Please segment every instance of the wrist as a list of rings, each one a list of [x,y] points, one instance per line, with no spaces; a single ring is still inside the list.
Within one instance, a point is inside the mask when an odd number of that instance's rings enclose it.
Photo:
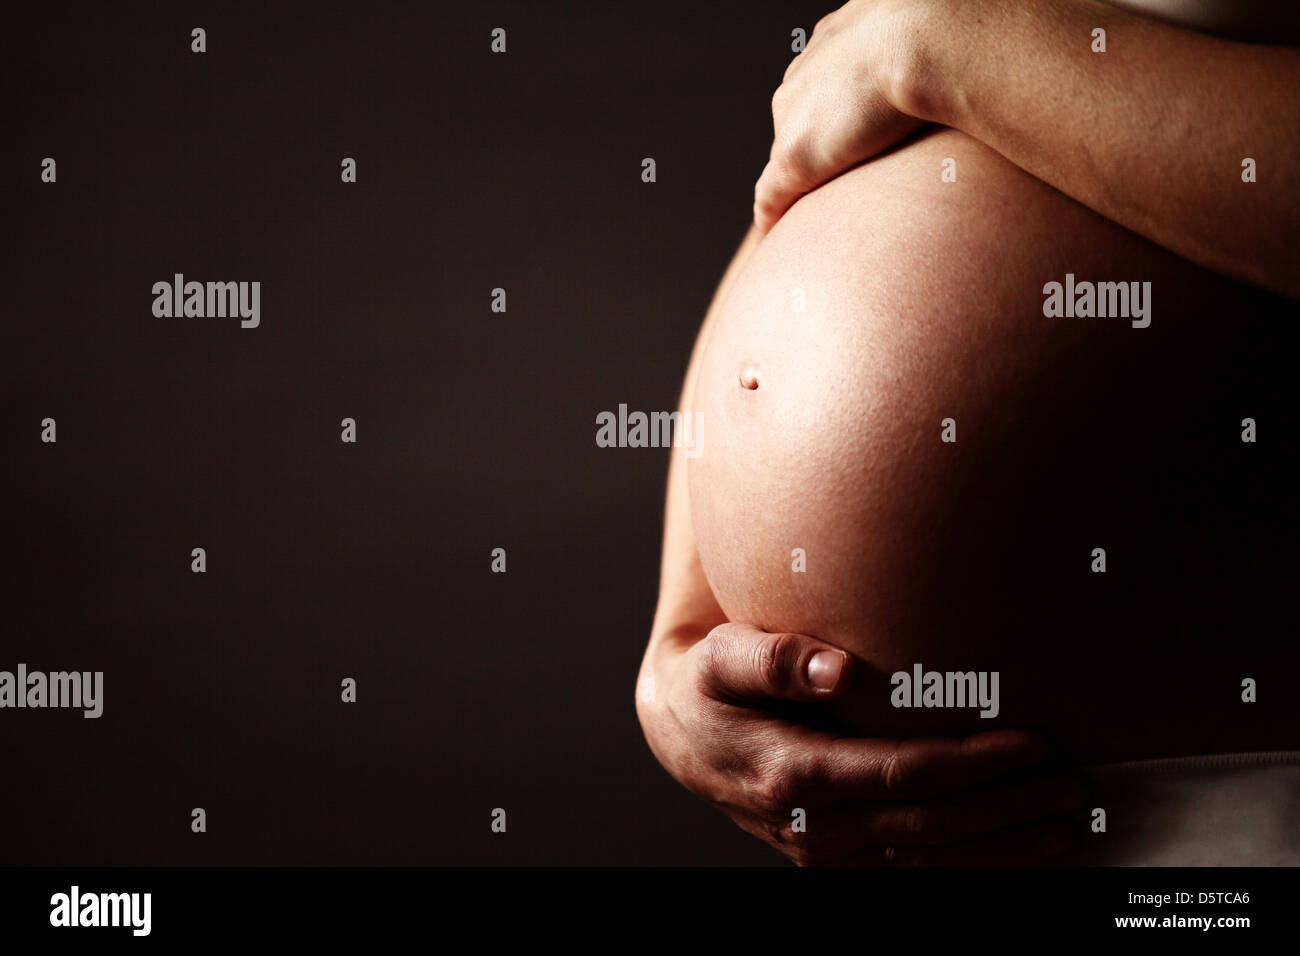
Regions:
[[[982,27],[979,17],[965,17],[955,4],[928,1],[907,4],[895,14],[893,26],[894,40],[891,46],[894,55],[885,63],[888,74],[881,82],[891,106],[900,113],[929,123],[957,127],[957,113],[955,106],[961,99],[955,80],[964,75],[959,59],[961,50],[979,42],[973,33]]]

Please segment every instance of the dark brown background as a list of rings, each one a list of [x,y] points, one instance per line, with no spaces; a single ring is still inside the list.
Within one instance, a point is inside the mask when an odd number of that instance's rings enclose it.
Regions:
[[[746,863],[780,860],[669,779],[644,746],[633,710],[634,681],[654,605],[666,451],[596,448],[595,413],[608,408],[672,409],[690,345],[716,282],[743,233],[770,136],[769,99],[788,60],[791,29],[811,30],[825,3],[585,3],[137,5],[23,6],[3,30],[9,264],[5,312],[4,491],[14,569],[0,668],[104,670],[106,711],[98,721],[65,711],[5,711],[0,726],[2,863]],[[235,319],[154,318],[150,286],[177,271],[197,280],[261,280],[262,327],[244,331]],[[508,835],[488,831],[491,808],[508,809]],[[342,417],[358,420],[359,444],[339,442]],[[358,679],[359,703],[339,702],[342,677]],[[490,550],[508,549],[508,574],[490,574]],[[488,51],[493,27],[508,29],[508,54]],[[191,808],[208,810],[209,833],[190,833]],[[189,572],[191,548],[207,548],[208,573]],[[342,157],[357,158],[358,183],[340,183]],[[58,444],[39,442],[39,422],[57,419]],[[57,159],[58,184],[39,182],[43,157]],[[192,27],[207,29],[208,53],[190,53]],[[644,156],[658,160],[658,183],[640,182]],[[490,291],[507,289],[509,312],[490,312]]]

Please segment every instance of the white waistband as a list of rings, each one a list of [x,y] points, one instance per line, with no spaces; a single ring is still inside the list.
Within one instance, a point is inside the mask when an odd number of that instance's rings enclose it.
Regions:
[[[1087,845],[1070,862],[1118,866],[1146,865],[1165,866],[1300,866],[1300,750],[1200,755],[1099,765],[1083,769],[1097,807],[1105,810],[1106,831],[1092,833]]]

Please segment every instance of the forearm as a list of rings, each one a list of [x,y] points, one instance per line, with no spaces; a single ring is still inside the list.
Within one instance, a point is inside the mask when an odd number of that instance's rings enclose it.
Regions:
[[[921,52],[905,64],[895,88],[902,109],[927,120],[960,129],[1004,155],[1007,159],[1102,215],[1208,268],[1300,299],[1300,137],[1300,50],[1232,42],[1157,23],[1091,0],[1056,0],[1032,3],[992,0],[947,6],[943,16],[922,23]],[[1255,160],[1258,182],[1243,182],[1243,159]],[[1106,30],[1106,53],[1093,52],[1093,29]]]
[[[659,599],[652,631],[652,642],[667,640],[688,641],[727,621],[705,577],[698,555],[691,517],[684,447],[675,445],[671,448],[667,488]],[[727,269],[714,295],[694,345],[685,376],[678,410],[685,416],[693,410],[695,385],[698,369],[715,316],[731,285],[758,241],[757,233],[751,227]],[[700,449],[707,455],[708,422],[704,422]]]

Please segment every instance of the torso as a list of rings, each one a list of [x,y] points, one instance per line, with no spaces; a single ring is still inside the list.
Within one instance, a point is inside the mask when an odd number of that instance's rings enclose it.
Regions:
[[[917,734],[1009,728],[1040,729],[1083,761],[1300,747],[1300,708],[1290,691],[1300,667],[1285,610],[1292,582],[1276,563],[1292,546],[1295,528],[1280,331],[1296,318],[1296,306],[1212,275],[1084,209],[958,132],[940,130],[842,176],[799,201],[760,244],[724,302],[700,369],[695,408],[704,414],[700,457],[690,462],[692,509],[701,558],[720,605],[732,620],[819,636],[855,653],[860,680],[837,717],[852,732]],[[1136,329],[1124,318],[1046,318],[1042,286],[1068,273],[1086,281],[1152,281],[1151,326]],[[1000,713],[990,720],[971,710],[892,707],[891,674],[924,670],[999,672]],[[1260,441],[1243,444],[1241,419],[1260,421]],[[944,158],[956,159],[958,182],[939,181]],[[758,389],[741,387],[740,372],[757,370]],[[1244,679],[1257,681],[1256,702],[1242,700]],[[1093,572],[1096,547],[1106,549],[1106,572]],[[956,443],[941,441],[947,418],[955,420]]]

